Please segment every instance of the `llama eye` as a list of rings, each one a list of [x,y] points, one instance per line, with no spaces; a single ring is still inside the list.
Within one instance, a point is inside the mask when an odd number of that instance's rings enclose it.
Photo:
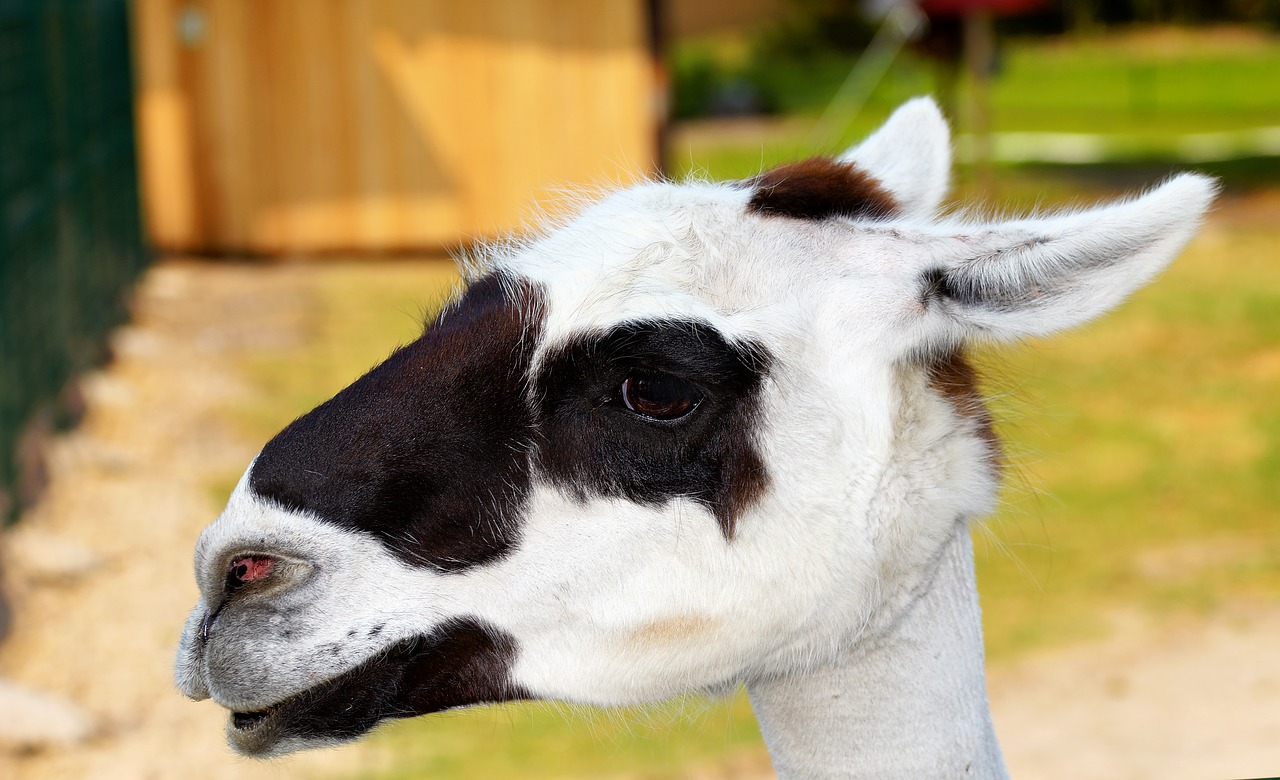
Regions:
[[[621,385],[621,395],[623,403],[628,410],[655,420],[672,420],[686,415],[694,409],[702,398],[693,384],[673,376],[658,374],[639,374],[627,377]]]

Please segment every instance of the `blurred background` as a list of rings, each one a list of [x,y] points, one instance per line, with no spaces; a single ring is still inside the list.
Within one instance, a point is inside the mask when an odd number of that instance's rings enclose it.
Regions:
[[[215,516],[248,460],[276,429],[339,389],[414,334],[457,284],[450,252],[512,233],[566,207],[573,194],[654,176],[743,178],[781,161],[844,149],[912,95],[936,94],[956,129],[956,203],[988,213],[1051,208],[1129,194],[1184,168],[1220,176],[1226,189],[1202,234],[1164,277],[1105,320],[1061,339],[980,355],[1012,464],[1000,513],[975,530],[996,725],[1016,777],[1260,776],[1280,773],[1280,532],[1280,3],[1275,0],[486,0],[0,0],[0,520],[0,777],[200,778],[226,775],[317,778],[765,778],[773,776],[745,696],[605,714],[543,703],[494,708],[394,723],[360,744],[259,765],[235,758],[223,744],[217,707],[183,701],[168,678],[179,627],[196,596],[189,560],[197,531]]]

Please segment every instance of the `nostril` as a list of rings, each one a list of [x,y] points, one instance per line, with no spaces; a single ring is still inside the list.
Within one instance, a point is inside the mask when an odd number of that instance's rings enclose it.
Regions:
[[[226,587],[228,594],[245,585],[265,578],[271,574],[276,565],[275,559],[261,555],[246,555],[235,558],[230,562],[226,576]]]
[[[212,607],[244,597],[253,600],[277,596],[306,582],[318,567],[312,562],[290,551],[245,545],[226,550],[216,557],[211,556],[204,565],[209,567],[201,572],[205,603]]]

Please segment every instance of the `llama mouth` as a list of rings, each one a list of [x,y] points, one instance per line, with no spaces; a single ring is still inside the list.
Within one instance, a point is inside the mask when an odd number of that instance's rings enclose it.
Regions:
[[[232,727],[238,731],[246,731],[254,729],[260,725],[271,716],[275,708],[269,708],[265,710],[254,712],[232,712]]]
[[[282,717],[301,696],[296,696],[264,709],[251,712],[232,712],[227,726],[227,737],[231,747],[241,754],[254,757],[267,757],[279,755],[304,747],[304,745],[290,745],[290,730],[287,717]]]
[[[264,757],[280,755],[320,744],[331,744],[357,738],[387,719],[408,717],[479,704],[528,698],[528,693],[510,683],[509,667],[515,655],[514,639],[469,619],[458,619],[436,628],[429,634],[403,639],[356,667],[262,709],[231,712],[227,733],[232,748],[247,756]]]
[[[394,716],[396,705],[395,701],[405,670],[412,659],[412,648],[417,640],[407,640],[391,647],[378,656],[332,678],[259,710],[231,712],[227,730],[228,741],[237,752],[252,757],[274,757],[322,743],[334,743],[356,738],[370,730],[385,718]]]

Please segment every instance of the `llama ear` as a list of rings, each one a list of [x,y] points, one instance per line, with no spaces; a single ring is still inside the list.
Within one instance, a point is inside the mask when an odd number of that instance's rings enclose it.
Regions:
[[[953,322],[959,322],[965,332],[1001,338],[1045,335],[1081,324],[1111,309],[1165,268],[1195,233],[1217,191],[1217,181],[1201,175],[1183,174],[1141,197],[1090,210],[1010,222],[943,239],[953,260],[925,273],[927,303],[937,302]]]
[[[931,97],[914,98],[900,106],[878,130],[860,144],[846,151],[839,159],[848,162],[877,179],[896,201],[902,214],[910,216],[929,216],[935,212],[948,191],[951,163],[950,132],[942,113]]]

